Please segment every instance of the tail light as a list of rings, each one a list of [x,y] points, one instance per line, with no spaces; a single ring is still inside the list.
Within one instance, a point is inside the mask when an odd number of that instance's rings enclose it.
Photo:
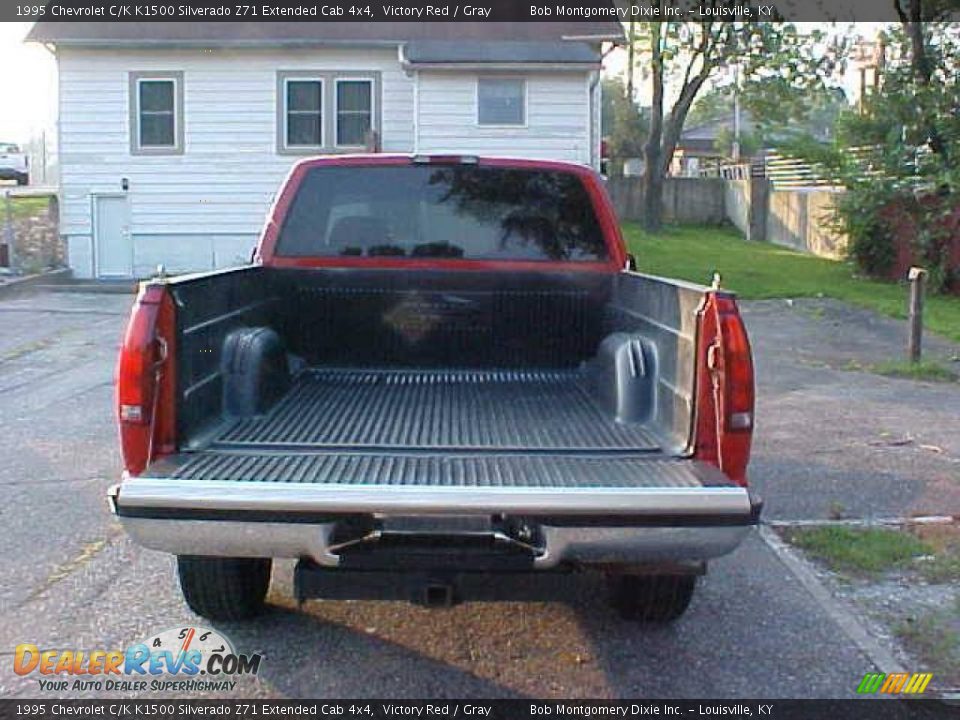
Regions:
[[[710,292],[699,317],[697,356],[698,360],[695,457],[718,467],[731,479],[744,487],[747,483],[746,471],[749,458],[754,420],[754,404],[755,398],[752,356],[748,337],[733,296],[721,293]]]
[[[175,386],[173,354],[174,328],[174,311],[171,298],[162,285],[144,285],[132,310],[120,352],[117,373],[117,413],[124,464],[127,471],[134,475],[139,474],[153,458],[175,452]]]

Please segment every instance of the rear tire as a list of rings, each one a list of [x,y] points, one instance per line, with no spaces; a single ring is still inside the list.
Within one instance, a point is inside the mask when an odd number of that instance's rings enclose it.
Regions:
[[[268,558],[230,558],[191,556],[177,556],[178,572],[181,591],[187,604],[193,612],[205,618],[216,621],[234,621],[252,618],[263,611],[271,574],[272,560]]]
[[[654,623],[664,623],[673,621],[682,616],[689,606],[695,589],[697,577],[693,575],[615,575],[609,578],[610,588],[610,602],[624,620]]]
[[[18,186],[23,186],[28,185],[29,180],[29,176],[26,174],[21,174],[17,176],[16,181]]]

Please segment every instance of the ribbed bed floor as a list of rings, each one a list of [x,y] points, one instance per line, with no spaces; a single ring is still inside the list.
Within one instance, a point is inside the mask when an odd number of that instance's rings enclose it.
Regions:
[[[407,455],[364,453],[270,453],[218,452],[209,450],[199,453],[185,453],[152,466],[151,476],[197,481],[266,482],[297,484],[377,485],[442,487],[557,488],[687,488],[730,485],[729,481],[716,469],[697,463],[659,457],[593,457],[537,455]]]
[[[592,401],[577,370],[486,371],[320,370],[301,373],[289,393],[264,417],[238,421],[217,438],[213,448],[252,448],[369,449],[392,448],[435,450],[467,450],[486,449],[504,451],[545,450],[656,452],[660,445],[644,425],[616,423]]]

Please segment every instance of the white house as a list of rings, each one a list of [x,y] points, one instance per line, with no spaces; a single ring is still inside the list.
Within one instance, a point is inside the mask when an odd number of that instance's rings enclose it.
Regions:
[[[61,233],[66,238],[70,266],[78,277],[129,277],[150,275],[161,262],[172,272],[214,268],[246,262],[273,194],[297,157],[374,149],[385,152],[508,155],[573,161],[598,166],[600,154],[600,62],[603,42],[621,40],[622,30],[617,22],[501,23],[343,23],[283,22],[261,23],[40,23],[35,25],[27,40],[44,43],[55,52],[59,71],[59,133]]]

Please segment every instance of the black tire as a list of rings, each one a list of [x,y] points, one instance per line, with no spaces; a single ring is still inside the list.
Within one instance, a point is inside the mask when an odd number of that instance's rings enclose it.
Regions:
[[[29,176],[26,174],[21,174],[17,176],[16,181],[18,186],[23,186],[28,185],[29,180]]]
[[[271,573],[272,560],[268,558],[230,558],[191,556],[177,556],[178,572],[181,591],[187,604],[193,612],[205,618],[216,621],[234,621],[252,618],[263,611]]]
[[[664,623],[673,621],[682,616],[689,606],[695,589],[697,577],[693,575],[614,575],[609,578],[611,604],[624,620],[654,623]]]

